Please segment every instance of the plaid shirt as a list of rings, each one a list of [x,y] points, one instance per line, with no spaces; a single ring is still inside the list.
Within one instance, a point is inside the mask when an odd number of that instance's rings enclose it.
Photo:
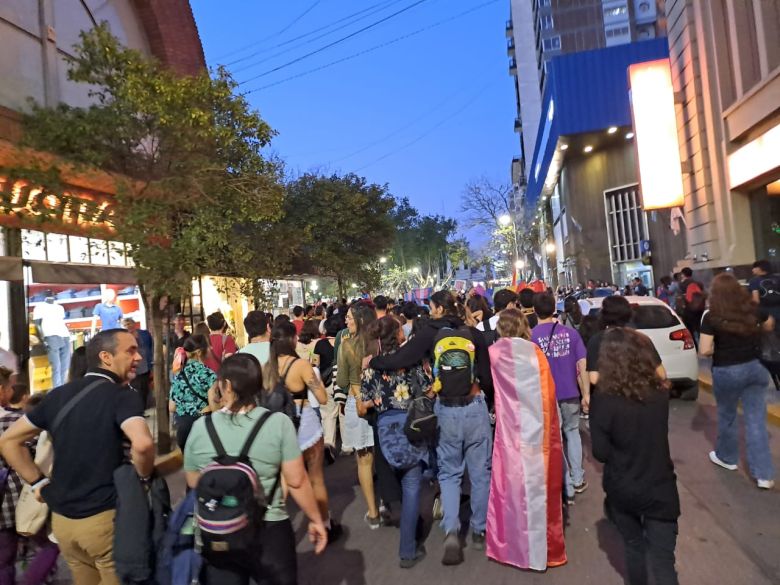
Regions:
[[[0,485],[0,529],[11,529],[15,528],[15,509],[21,493],[23,483],[22,480],[16,472],[8,469],[7,465],[4,460],[0,456],[0,470],[9,470],[8,475],[4,483]],[[17,420],[21,418],[24,414],[19,410],[7,410],[0,408],[0,436]]]

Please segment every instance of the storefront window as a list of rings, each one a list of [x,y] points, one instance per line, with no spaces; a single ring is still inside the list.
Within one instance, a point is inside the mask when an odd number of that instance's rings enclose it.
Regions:
[[[107,241],[102,240],[89,239],[89,246],[91,264],[98,264],[105,265],[109,263]]]
[[[70,261],[76,263],[90,263],[89,254],[89,242],[88,238],[72,236],[68,238],[70,251]]]
[[[68,238],[66,235],[58,234],[46,234],[47,248],[47,260],[54,262],[69,262],[69,257]]]
[[[29,260],[46,260],[46,240],[44,232],[22,229],[22,258]]]
[[[757,259],[765,259],[770,262],[774,271],[780,272],[780,182],[776,182],[768,187],[764,187],[751,194],[751,206],[756,255]]]

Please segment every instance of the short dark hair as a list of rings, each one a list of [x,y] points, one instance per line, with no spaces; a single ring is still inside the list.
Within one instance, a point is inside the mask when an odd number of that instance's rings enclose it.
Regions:
[[[535,292],[530,288],[525,288],[519,292],[519,300],[522,307],[528,309],[533,307]]]
[[[688,267],[684,267],[681,271],[682,275],[688,278],[692,277],[693,273],[692,269]]]
[[[603,299],[600,315],[600,328],[605,329],[608,327],[623,327],[628,324],[632,316],[632,311],[631,306],[628,300],[621,296],[610,296]]]
[[[373,301],[376,309],[384,311],[387,310],[388,305],[389,301],[387,297],[383,295],[379,295],[374,297]]]
[[[533,307],[535,312],[540,319],[546,319],[551,317],[554,315],[556,308],[556,302],[554,296],[549,293],[539,293],[534,296],[533,303]]]
[[[639,281],[641,284],[642,280],[640,277],[635,277],[634,276],[633,281]]]
[[[289,316],[284,314],[279,314],[281,315],[276,316],[273,321],[272,328],[283,322],[285,322],[289,323],[291,320]]]
[[[270,328],[270,324],[265,313],[261,311],[254,310],[247,313],[247,314],[244,320],[244,327],[250,340],[255,337],[259,337],[268,333]]]
[[[17,404],[21,402],[24,398],[26,396],[30,395],[30,391],[29,387],[25,384],[21,383],[13,384],[13,391],[10,400],[10,404]]]
[[[319,325],[319,321],[313,320],[307,320],[304,324],[299,335],[299,341],[303,344],[308,344],[320,337]]]
[[[509,289],[503,289],[496,292],[493,298],[494,304],[494,308],[497,312],[505,310],[509,304],[516,303],[518,299],[517,293]]]
[[[771,273],[771,265],[769,261],[765,259],[760,259],[753,263],[753,268],[757,268],[761,270],[766,273]]]
[[[99,355],[104,351],[108,352],[112,355],[116,354],[118,342],[118,336],[121,334],[133,335],[125,329],[117,328],[102,331],[98,333],[90,339],[86,346],[87,367],[90,370],[103,366]]]
[[[304,308],[298,305],[295,305],[293,309],[293,315],[296,317],[301,317],[304,313]]]
[[[198,334],[187,336],[182,345],[183,349],[189,354],[193,354],[199,350],[204,355],[209,349],[209,340],[204,335]]]
[[[209,328],[212,331],[222,331],[226,326],[226,321],[224,316],[221,312],[217,311],[207,316],[206,320]]]
[[[401,314],[408,320],[414,319],[418,318],[420,311],[419,306],[414,301],[410,301],[403,304],[401,308]]]
[[[344,314],[341,313],[332,315],[325,322],[325,332],[328,337],[336,337],[337,334],[346,327]]]

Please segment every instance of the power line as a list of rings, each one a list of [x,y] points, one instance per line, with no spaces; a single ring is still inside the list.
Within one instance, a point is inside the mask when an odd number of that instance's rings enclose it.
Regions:
[[[358,35],[379,25],[429,0],[417,0],[416,2],[377,21],[326,45],[267,71],[244,81],[239,83],[239,85],[261,78],[308,58]]]
[[[320,71],[386,47],[407,39],[465,16],[476,11],[498,2],[500,0],[489,0],[489,1],[462,12],[446,19],[441,20],[406,34],[358,52],[322,65],[299,73],[269,84],[245,91],[242,95],[247,95],[273,87]],[[248,79],[239,83],[240,86],[256,79],[258,76]]]
[[[232,70],[234,74],[254,67],[274,59],[297,49],[313,43],[338,31],[346,28],[377,13],[381,12],[390,6],[406,0],[393,0],[388,4],[386,3],[379,8],[349,21],[342,25],[327,31],[319,35],[304,41],[292,47],[288,47],[269,56]],[[263,49],[255,52],[246,57],[239,59],[227,64],[228,67],[251,58],[265,53],[276,48],[280,48],[291,43],[297,39],[292,39],[274,47]]]
[[[322,0],[315,0],[312,4],[299,15],[295,18],[285,27],[276,33],[275,33],[274,37],[282,35],[299,22],[316,7],[316,6],[320,4]]]
[[[391,6],[406,0],[383,0],[383,1],[325,25],[269,47],[262,48],[247,55],[224,64],[229,67],[276,49],[284,47],[305,38],[322,31],[328,31],[293,47],[290,47],[281,52],[274,55],[274,57],[322,38],[382,11]],[[259,43],[255,43],[244,48],[250,48]],[[345,21],[349,21],[340,26],[335,26]]]
[[[359,172],[408,148],[419,142],[428,136],[440,127],[454,118],[464,111],[483,95],[488,88],[497,82],[493,81],[485,85],[474,95],[470,99],[454,112],[437,123],[432,127],[411,141],[388,153],[354,170],[354,172]]]

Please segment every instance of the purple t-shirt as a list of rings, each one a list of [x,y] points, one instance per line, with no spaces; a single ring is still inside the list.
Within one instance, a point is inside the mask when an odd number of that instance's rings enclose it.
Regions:
[[[536,326],[532,331],[532,341],[536,343],[547,357],[556,388],[556,396],[558,400],[565,400],[579,397],[579,392],[577,380],[577,361],[586,358],[586,348],[578,332],[574,329],[558,323],[545,323]]]

